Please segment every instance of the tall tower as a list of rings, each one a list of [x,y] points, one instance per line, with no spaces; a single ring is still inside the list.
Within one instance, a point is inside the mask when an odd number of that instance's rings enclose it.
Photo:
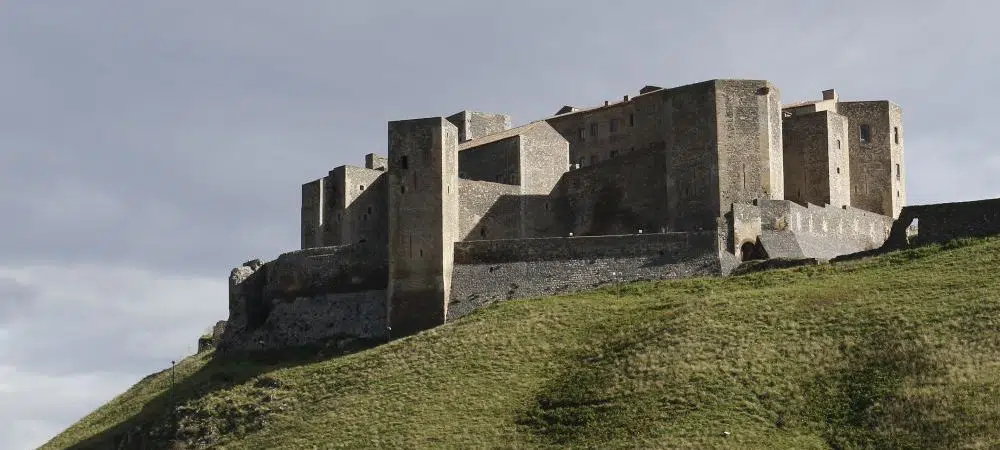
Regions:
[[[458,128],[442,117],[388,122],[388,165],[389,277],[387,297],[390,338],[402,337],[443,324],[447,315],[454,256],[454,243],[459,237],[458,166]]]
[[[848,118],[849,122],[850,159],[851,201],[852,206],[896,218],[906,203],[905,176],[903,157],[903,140],[902,109],[897,105],[889,101],[858,101],[856,102],[839,102],[837,106],[838,112]]]

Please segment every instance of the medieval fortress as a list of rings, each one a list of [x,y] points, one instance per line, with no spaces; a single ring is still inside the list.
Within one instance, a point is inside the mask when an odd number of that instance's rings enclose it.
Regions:
[[[783,258],[826,258],[879,248],[887,241],[906,202],[902,108],[890,101],[842,101],[834,90],[823,91],[821,99],[784,105],[774,84],[761,80],[713,80],[672,88],[645,86],[636,93],[595,107],[563,106],[551,117],[514,128],[509,115],[467,111],[448,116],[389,122],[387,155],[367,154],[363,167],[341,166],[302,186],[301,248],[265,263],[255,260],[233,270],[230,282],[230,317],[219,348],[254,350],[314,343],[332,339],[383,339],[400,337],[435,327],[495,301],[563,293],[616,282],[727,274],[744,259]]]

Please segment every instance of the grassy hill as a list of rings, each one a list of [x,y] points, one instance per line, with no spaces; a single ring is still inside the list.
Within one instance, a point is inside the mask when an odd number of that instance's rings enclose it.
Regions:
[[[193,356],[177,364],[173,389],[170,370],[152,375],[53,439],[44,448],[107,448],[128,434],[128,448],[500,448],[858,448],[979,448],[1000,446],[1000,238],[913,249],[865,260],[760,273],[725,279],[699,279],[614,286],[587,293],[497,304],[460,321],[406,339],[340,357],[291,355],[228,362],[213,360],[211,352]]]

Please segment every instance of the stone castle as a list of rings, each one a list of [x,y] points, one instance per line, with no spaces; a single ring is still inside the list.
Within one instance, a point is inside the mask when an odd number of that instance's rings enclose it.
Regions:
[[[782,105],[777,87],[764,80],[713,80],[672,88],[645,86],[635,94],[594,107],[563,106],[551,117],[514,128],[509,115],[467,111],[448,116],[389,122],[387,156],[365,155],[365,167],[341,166],[302,186],[301,248],[266,263],[255,260],[232,271],[230,317],[219,348],[252,350],[309,344],[332,339],[386,339],[406,336],[447,322],[495,301],[568,292],[615,282],[729,274],[742,260],[773,258],[829,258],[878,248],[886,242],[906,202],[902,109],[891,101],[841,101],[834,90],[824,91],[818,100]]]

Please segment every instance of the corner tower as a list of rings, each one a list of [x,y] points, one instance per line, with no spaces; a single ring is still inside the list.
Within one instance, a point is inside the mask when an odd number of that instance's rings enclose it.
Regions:
[[[402,337],[443,324],[446,318],[454,256],[453,243],[459,239],[458,164],[458,128],[442,117],[388,122],[388,168],[389,276],[387,297],[390,338]]]

